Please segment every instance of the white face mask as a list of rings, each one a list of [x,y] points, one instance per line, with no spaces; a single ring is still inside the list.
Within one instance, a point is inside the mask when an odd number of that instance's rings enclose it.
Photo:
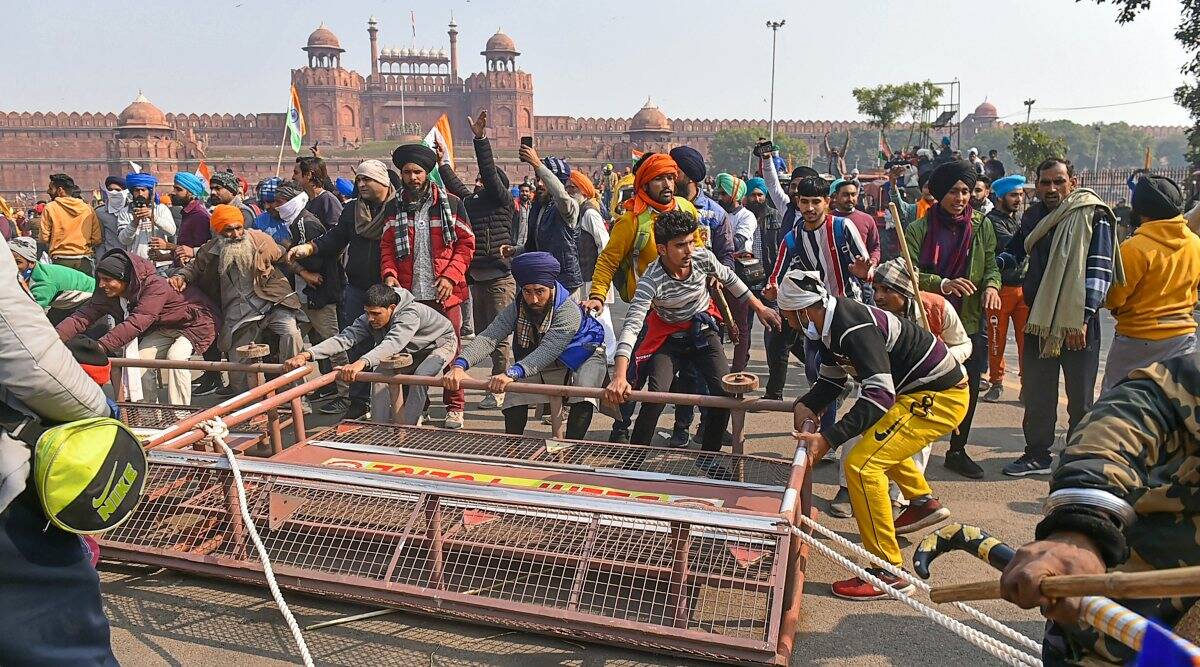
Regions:
[[[805,331],[805,335],[808,339],[816,341],[821,339],[821,336],[816,327],[814,323],[810,321]]]
[[[117,191],[106,191],[107,197],[107,202],[106,206],[109,213],[115,214],[126,207],[128,199],[129,191],[124,189]]]
[[[307,205],[308,201],[308,197],[306,193],[302,192],[283,204],[279,205],[276,210],[281,220],[289,224],[291,224]]]

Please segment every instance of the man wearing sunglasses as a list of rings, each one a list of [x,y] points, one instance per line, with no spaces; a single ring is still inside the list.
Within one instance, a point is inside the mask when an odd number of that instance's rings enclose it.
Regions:
[[[1049,473],[1057,418],[1059,370],[1062,371],[1068,401],[1069,431],[1074,428],[1092,407],[1097,377],[1101,334],[1097,311],[1103,305],[1110,285],[1124,282],[1120,252],[1114,238],[1115,214],[1091,189],[1079,188],[1072,165],[1064,158],[1049,158],[1037,166],[1036,192],[1039,200],[1027,209],[1020,226],[996,261],[1002,271],[1018,266],[1027,257],[1029,262],[1023,286],[1023,297],[1030,309],[1025,335],[1023,377],[1025,454],[1003,468],[1004,475],[1017,476]]]

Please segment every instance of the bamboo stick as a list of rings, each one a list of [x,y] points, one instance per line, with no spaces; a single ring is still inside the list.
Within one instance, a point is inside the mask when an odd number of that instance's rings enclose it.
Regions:
[[[1142,572],[1117,572],[1100,575],[1064,575],[1047,577],[1041,582],[1040,591],[1049,598],[1077,597],[1089,595],[1096,595],[1119,599],[1144,599],[1200,596],[1200,565],[1173,569]],[[930,590],[930,600],[938,603],[993,599],[1001,599],[999,580],[992,580],[937,587]]]
[[[900,253],[905,262],[913,288],[914,300],[916,301],[920,324],[927,331],[931,331],[927,314],[922,300],[920,296],[921,292],[917,274],[908,249],[905,233],[898,209],[894,202],[888,202],[889,210],[893,220],[900,248]]]

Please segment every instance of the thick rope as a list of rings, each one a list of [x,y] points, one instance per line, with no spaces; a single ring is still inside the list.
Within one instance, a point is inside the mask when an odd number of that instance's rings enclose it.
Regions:
[[[792,527],[792,533],[824,556],[912,609],[1012,667],[1042,667],[1042,661],[1038,658],[1006,644],[929,607],[912,597],[890,586],[863,568],[813,537],[806,534],[799,527]]]
[[[860,546],[839,535],[806,516],[801,516],[801,521],[815,531],[848,549],[907,582],[912,584],[928,596],[931,587],[920,579],[865,550]],[[1003,624],[975,608],[960,602],[953,602],[953,606],[994,631],[1040,655],[1041,645],[1031,638]]]
[[[196,425],[202,430],[222,449],[229,464],[234,479],[241,515],[250,537],[258,553],[270,591],[290,630],[300,652],[305,667],[313,667],[314,663],[301,630],[290,610],[279,588],[266,550],[261,540],[249,510],[244,484],[235,454],[226,444],[225,437],[229,435],[228,427],[219,416]]]

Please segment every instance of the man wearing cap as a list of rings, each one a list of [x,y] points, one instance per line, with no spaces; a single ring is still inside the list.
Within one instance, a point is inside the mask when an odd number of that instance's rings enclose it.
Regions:
[[[173,182],[172,203],[181,207],[181,216],[175,243],[155,237],[150,240],[153,249],[173,250],[176,260],[180,264],[194,257],[195,250],[212,238],[210,215],[204,203],[208,193],[203,179],[191,172],[178,172],[175,176]]]
[[[101,243],[95,250],[95,256],[101,257],[111,250],[123,247],[118,238],[119,228],[117,215],[127,204],[129,197],[124,178],[120,176],[110,175],[105,180],[104,203],[94,209],[101,228]]]
[[[102,257],[97,265],[97,289],[90,299],[70,316],[55,326],[60,339],[66,341],[84,332],[105,315],[113,316],[117,325],[97,341],[109,356],[187,360],[195,353],[203,353],[214,341],[220,317],[212,303],[199,290],[190,289],[186,291],[173,289],[156,271],[153,263],[119,248]],[[141,376],[142,391],[148,400],[186,406],[191,402],[191,371],[175,369],[162,371],[167,396],[159,396],[154,371],[143,371],[132,374]]]
[[[292,285],[280,268],[285,268],[282,249],[265,233],[244,227],[244,217],[240,209],[223,203],[213,208],[210,224],[216,236],[197,250],[194,260],[181,268],[168,280],[180,293],[190,285],[199,287],[221,306],[223,321],[219,337],[219,345],[231,360],[242,362],[238,348],[261,340],[268,329],[279,337],[278,357],[282,359],[294,357],[303,345],[296,318],[303,317],[300,302]],[[231,374],[230,386],[218,394],[230,395],[246,391],[246,378],[240,374]]]
[[[520,255],[512,261],[512,273],[520,288],[521,297],[505,308],[457,357],[442,381],[448,390],[461,390],[461,383],[470,367],[483,361],[500,342],[512,337],[515,363],[501,373],[494,373],[489,379],[489,391],[505,394],[503,411],[506,434],[523,434],[528,422],[529,406],[542,404],[544,397],[519,392],[520,382],[595,388],[602,387],[607,370],[607,356],[602,325],[571,298],[571,294],[557,279],[561,270],[557,259],[549,253],[535,251]],[[572,440],[586,437],[596,403],[594,399],[570,398],[565,436]]]
[[[345,270],[346,282],[342,297],[341,322],[347,325],[363,314],[366,291],[374,285],[381,283],[381,238],[386,228],[395,221],[398,212],[396,190],[392,174],[381,160],[362,161],[355,169],[358,197],[345,207],[335,226],[320,237],[291,247],[288,251],[288,262],[294,262],[311,256],[339,259],[345,252]],[[369,411],[369,384],[358,383],[352,386],[350,393],[351,404],[342,419],[359,419]]]
[[[535,198],[528,215],[528,228],[524,244],[520,246],[503,246],[501,250],[503,257],[512,257],[528,251],[541,251],[551,253],[559,262],[562,272],[557,281],[573,293],[580,289],[584,282],[579,259],[578,243],[579,231],[579,203],[568,194],[565,185],[569,181],[572,169],[565,160],[552,156],[541,159],[534,148],[522,145],[520,149],[520,160],[534,168],[537,179]]]
[[[984,175],[985,165],[983,161],[979,156],[979,150],[975,147],[971,147],[968,152],[968,160],[976,170],[978,175]]]
[[[444,159],[438,170],[448,191],[462,199],[476,240],[474,253],[469,270],[472,315],[477,328],[485,327],[513,302],[517,288],[507,263],[501,255],[501,248],[514,245],[512,234],[515,209],[508,178],[496,165],[487,132],[487,113],[485,109],[474,119],[467,118],[474,134],[474,147],[478,170],[474,189],[469,189]],[[491,354],[492,375],[502,374],[510,365],[509,342],[505,339],[498,342]],[[503,402],[503,395],[489,393],[480,404],[480,409],[495,409]],[[435,147],[441,155],[441,145]]]
[[[1101,389],[1103,395],[1132,371],[1172,357],[1192,354],[1195,348],[1196,323],[1193,314],[1196,298],[1196,288],[1200,281],[1200,238],[1188,228],[1182,214],[1184,194],[1175,182],[1165,176],[1147,175],[1138,181],[1131,198],[1135,224],[1133,235],[1120,246],[1125,275],[1125,284],[1112,286],[1107,295],[1105,304],[1116,320],[1116,333],[1110,347]]]
[[[756,217],[756,228],[759,236],[758,245],[762,254],[758,256],[765,267],[773,267],[777,258],[778,246],[782,240],[781,217],[778,211],[771,205],[765,181],[760,175],[746,180],[747,191],[744,201],[744,206]]]
[[[150,173],[129,173],[125,180],[130,193],[130,203],[118,215],[119,239],[129,253],[152,261],[161,275],[168,273],[172,265],[171,252],[165,248],[176,233],[177,226],[169,207],[157,200],[156,193],[157,179]],[[153,249],[155,257],[150,257]]]
[[[1079,188],[1071,163],[1058,157],[1044,160],[1036,169],[1038,202],[1026,209],[1021,225],[997,260],[1001,270],[1018,265],[1028,257],[1028,268],[1023,286],[1023,297],[1030,310],[1026,328],[1022,384],[1025,409],[1023,427],[1026,443],[1024,455],[1004,467],[1004,474],[1014,476],[1049,473],[1057,419],[1059,374],[1061,369],[1066,391],[1069,430],[1074,428],[1092,406],[1099,361],[1101,332],[1098,314],[1111,285],[1125,282],[1119,247],[1115,244],[1114,213],[1092,190]]]
[[[398,213],[393,223],[387,226],[380,239],[381,277],[385,284],[409,289],[416,299],[447,317],[461,337],[462,325],[461,305],[468,295],[466,276],[475,247],[475,239],[462,200],[450,194],[430,179],[429,174],[438,164],[435,151],[419,142],[400,145],[393,153],[392,161],[400,172],[401,190],[397,199]],[[451,429],[462,428],[464,393],[446,391],[443,398],[447,411],[444,427]]]
[[[95,289],[95,279],[91,276],[65,266],[39,262],[37,243],[33,238],[21,236],[14,238],[8,243],[18,270],[18,279],[46,312],[51,324],[57,324],[90,298]]]
[[[726,219],[726,212],[717,202],[703,192],[699,185],[709,180],[705,163],[700,153],[690,146],[678,146],[670,150],[670,156],[677,164],[679,168],[676,178],[676,193],[692,202],[699,216],[699,221],[708,238],[705,243],[721,263],[732,269],[734,265],[734,231]]]
[[[734,255],[741,258],[762,258],[762,238],[758,229],[756,216],[742,204],[746,191],[746,182],[724,171],[716,176],[716,195],[718,203],[726,213],[725,222],[734,232]],[[742,372],[748,363],[753,322],[749,309],[743,302],[729,298],[729,304],[739,335],[734,351],[731,368],[733,372]],[[752,290],[761,289],[762,284],[748,285]]]
[[[810,462],[820,460],[831,447],[839,447],[860,434],[843,464],[852,507],[864,548],[899,568],[904,563],[895,535],[915,532],[945,520],[950,514],[932,494],[932,489],[911,457],[956,427],[965,415],[969,400],[963,368],[944,343],[914,322],[845,297],[830,296],[817,272],[793,270],[779,284],[778,307],[796,330],[804,331],[820,348],[820,376],[809,391],[795,402],[795,428],[801,445],[807,448]],[[838,422],[813,433],[801,433],[804,423],[830,407],[844,387],[851,373],[861,386],[860,397]],[[855,601],[887,598],[886,592],[857,577],[833,583],[833,595]],[[888,491],[888,480],[895,481],[910,504],[894,521]],[[912,585],[882,569],[867,569],[897,591],[908,592]]]
[[[988,338],[989,388],[981,399],[986,402],[999,402],[1002,397],[1006,366],[1005,353],[1008,336],[1008,325],[1011,320],[1018,350],[1019,375],[1024,366],[1024,332],[1028,315],[1028,307],[1024,301],[1022,284],[1028,264],[1027,260],[1001,270],[1000,308],[985,310]],[[1023,206],[1025,177],[1016,173],[992,182],[992,188],[997,204],[986,216],[992,223],[996,234],[998,254],[1004,250],[1020,225],[1017,215]]]
[[[210,179],[210,190],[212,198],[216,205],[231,205],[240,210],[243,216],[243,229],[251,229],[253,221],[256,216],[256,212],[243,202],[242,184],[231,171],[215,171]]]
[[[938,201],[924,216],[908,226],[905,232],[908,249],[914,266],[919,272],[921,290],[942,294],[954,305],[972,342],[972,356],[966,363],[970,393],[970,402],[966,415],[952,437],[944,464],[946,468],[971,479],[983,478],[983,470],[970,458],[965,449],[977,401],[979,383],[987,363],[987,333],[984,327],[983,310],[999,308],[1000,273],[995,260],[996,238],[992,223],[970,205],[971,191],[979,175],[969,162],[960,160],[941,164],[931,174],[928,183],[930,192]]]
[[[47,247],[52,261],[56,264],[67,266],[91,275],[94,270],[94,249],[100,245],[102,239],[100,223],[93,208],[77,196],[78,188],[71,177],[65,174],[51,174],[46,192],[52,200],[42,209],[39,236],[40,242]]]

